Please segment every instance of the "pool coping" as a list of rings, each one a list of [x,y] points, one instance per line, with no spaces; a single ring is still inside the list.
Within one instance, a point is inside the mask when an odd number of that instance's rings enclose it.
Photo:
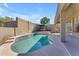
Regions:
[[[22,36],[34,34],[32,33],[26,33],[28,34],[23,34],[11,37],[9,38],[14,39],[15,39]]]

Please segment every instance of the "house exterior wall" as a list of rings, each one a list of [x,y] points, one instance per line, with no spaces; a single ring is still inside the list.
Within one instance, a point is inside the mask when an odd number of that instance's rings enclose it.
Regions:
[[[60,3],[58,6],[57,11],[55,18],[55,22],[53,23],[58,24],[59,23],[60,24],[61,15],[62,11],[64,13],[64,17],[66,24],[66,32],[77,32],[78,31],[77,28],[79,25],[79,23],[74,19],[77,18],[79,16],[79,3],[62,3],[64,4]],[[58,10],[59,10],[59,11],[58,12]],[[79,19],[77,19],[77,20],[78,20]],[[73,24],[73,22],[74,22],[74,23]]]

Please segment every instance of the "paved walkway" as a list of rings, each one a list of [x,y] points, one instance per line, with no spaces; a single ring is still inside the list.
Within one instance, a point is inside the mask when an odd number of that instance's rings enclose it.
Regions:
[[[69,35],[68,37],[67,35],[66,41],[68,42],[64,43],[64,44],[67,49],[68,49],[69,53],[73,56],[79,56],[79,38],[78,38],[74,36]]]
[[[67,50],[71,56],[79,56],[79,37],[74,35],[68,34],[66,37],[66,43],[62,43]],[[58,35],[52,35],[55,37],[60,40],[60,35],[56,36]]]

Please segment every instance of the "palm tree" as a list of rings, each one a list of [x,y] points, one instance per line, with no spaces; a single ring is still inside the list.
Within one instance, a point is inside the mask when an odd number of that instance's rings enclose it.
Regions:
[[[46,17],[42,17],[44,18],[41,18],[40,24],[41,23],[44,30],[45,30],[45,26],[49,24],[50,20],[50,19]]]

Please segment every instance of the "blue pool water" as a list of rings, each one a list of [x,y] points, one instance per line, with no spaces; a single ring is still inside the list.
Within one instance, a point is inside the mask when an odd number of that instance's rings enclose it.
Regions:
[[[16,39],[15,44],[14,42],[11,46],[12,51],[16,52],[17,53],[27,53],[36,51],[45,46],[49,45],[50,43],[49,39],[47,35],[32,35],[28,36],[23,36]]]
[[[41,38],[31,49],[27,52],[32,52],[37,50],[45,46],[50,44],[48,38],[48,37],[44,38]]]

